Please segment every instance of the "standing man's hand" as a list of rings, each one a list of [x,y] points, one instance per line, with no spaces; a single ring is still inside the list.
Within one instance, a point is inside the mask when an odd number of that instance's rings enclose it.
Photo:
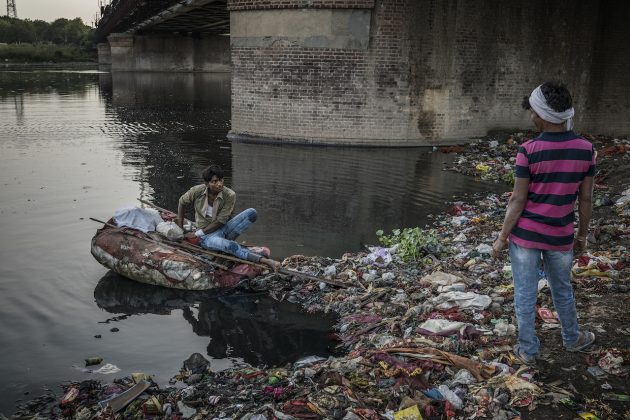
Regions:
[[[584,178],[584,179],[580,187],[578,201],[579,226],[574,241],[574,254],[578,255],[586,251],[587,243],[587,237],[589,233],[589,225],[592,214],[592,202],[594,182],[594,179],[591,175]]]
[[[504,238],[500,235],[495,241],[493,244],[492,249],[492,256],[495,258],[499,258],[502,251],[507,248],[508,243],[507,238]]]
[[[175,220],[175,222],[179,227],[183,229],[183,222],[181,218],[177,217]]]
[[[580,254],[586,251],[587,244],[587,240],[586,237],[576,236],[574,240],[574,253],[579,255]]]

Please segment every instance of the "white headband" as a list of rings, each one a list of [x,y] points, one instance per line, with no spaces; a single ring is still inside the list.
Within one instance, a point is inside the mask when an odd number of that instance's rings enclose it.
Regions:
[[[572,107],[562,112],[557,112],[549,107],[543,94],[540,85],[533,90],[529,98],[529,103],[532,108],[542,119],[555,124],[566,123],[566,129],[570,131],[573,127],[573,117],[575,113],[574,108]]]

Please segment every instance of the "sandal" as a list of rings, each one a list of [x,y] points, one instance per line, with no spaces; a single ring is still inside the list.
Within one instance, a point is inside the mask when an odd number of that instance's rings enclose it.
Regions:
[[[579,352],[584,350],[591,346],[595,341],[595,334],[591,332],[587,331],[582,331],[584,332],[580,332],[580,335],[575,345],[571,346],[566,346],[565,349],[570,352]]]
[[[534,366],[536,363],[536,358],[537,357],[528,355],[520,350],[520,345],[516,344],[513,348],[513,352],[516,359],[522,364],[530,366]]]

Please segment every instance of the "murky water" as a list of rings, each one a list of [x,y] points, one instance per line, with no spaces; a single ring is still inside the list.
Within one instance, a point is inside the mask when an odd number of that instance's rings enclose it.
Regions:
[[[450,157],[420,149],[395,150],[291,147],[233,144],[224,139],[229,129],[230,101],[229,75],[193,74],[114,74],[86,71],[0,70],[0,340],[3,350],[0,360],[0,412],[10,413],[17,399],[39,394],[44,384],[54,388],[60,380],[99,377],[79,370],[85,357],[99,356],[123,369],[117,376],[143,370],[164,383],[193,351],[211,357],[213,369],[225,368],[238,359],[253,363],[282,364],[310,354],[326,355],[331,318],[307,316],[293,305],[279,304],[261,296],[236,296],[179,292],[144,286],[110,274],[91,257],[88,244],[97,226],[87,218],[108,219],[116,208],[143,198],[173,210],[181,193],[199,180],[198,172],[212,161],[223,166],[228,175],[225,183],[238,192],[237,208],[256,207],[260,215],[256,225],[242,237],[251,243],[268,245],[278,257],[296,254],[337,256],[374,242],[376,229],[423,225],[427,215],[443,209],[445,199],[492,188],[441,169]]]

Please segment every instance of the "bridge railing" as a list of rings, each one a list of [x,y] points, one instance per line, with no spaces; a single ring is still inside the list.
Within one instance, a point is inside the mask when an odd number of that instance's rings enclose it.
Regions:
[[[191,0],[153,0],[149,1],[143,0],[113,0],[111,3],[103,7],[101,11],[101,17],[98,22],[96,29],[96,34],[97,42],[103,42],[110,33],[115,32],[125,32],[134,26],[176,3],[187,3]]]

